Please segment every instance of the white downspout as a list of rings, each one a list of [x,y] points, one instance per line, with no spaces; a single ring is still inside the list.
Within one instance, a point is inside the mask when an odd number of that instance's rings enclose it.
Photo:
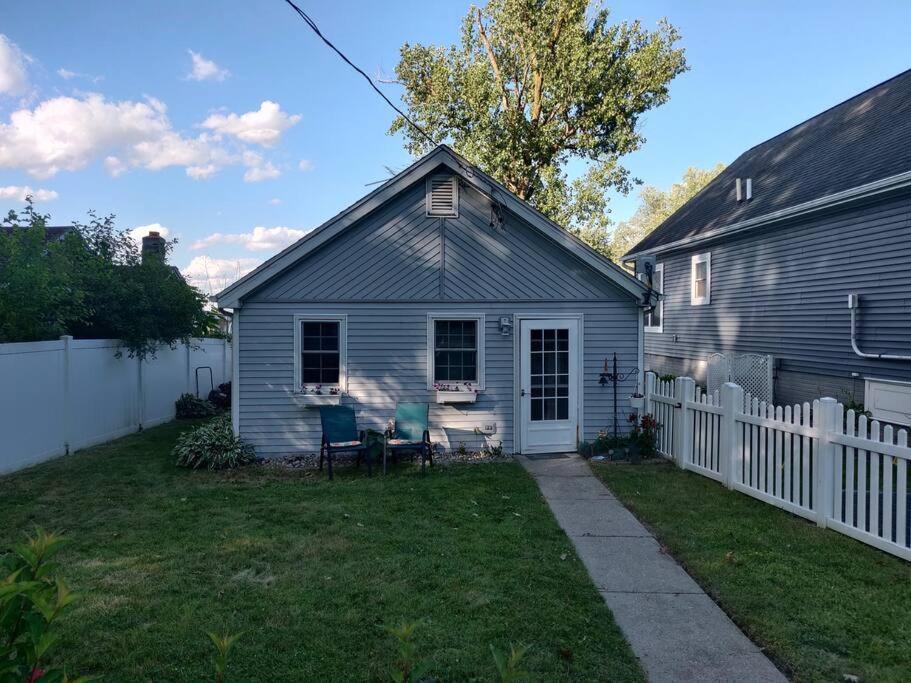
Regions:
[[[850,310],[851,324],[851,332],[850,336],[852,348],[857,356],[864,358],[888,360],[911,361],[911,356],[879,353],[867,353],[862,351],[858,345],[856,335],[856,314],[860,307],[860,301],[859,294],[853,293],[848,295],[848,305]]]

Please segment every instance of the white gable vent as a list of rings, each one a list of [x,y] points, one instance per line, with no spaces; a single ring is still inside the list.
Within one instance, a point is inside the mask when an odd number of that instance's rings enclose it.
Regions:
[[[435,176],[428,178],[426,188],[426,215],[432,217],[458,217],[458,182],[455,176],[449,175],[447,176]]]

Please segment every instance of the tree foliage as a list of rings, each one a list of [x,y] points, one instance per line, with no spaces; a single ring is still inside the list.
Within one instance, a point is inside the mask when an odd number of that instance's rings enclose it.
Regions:
[[[140,248],[127,232],[116,228],[113,216],[100,217],[89,211],[89,220],[58,240],[47,240],[46,233],[49,216],[38,214],[30,202],[21,213],[11,211],[3,222],[4,230],[0,230],[0,343],[54,339],[65,333],[80,338],[113,338],[121,340],[131,356],[146,357],[162,345],[172,346],[196,336],[210,336],[217,333],[216,319],[205,309],[205,298],[161,258],[141,259]],[[167,252],[174,243],[166,243]]]
[[[683,50],[677,47],[679,33],[663,19],[654,30],[645,30],[638,21],[611,24],[608,9],[589,8],[587,0],[490,0],[484,8],[472,7],[464,20],[460,45],[447,47],[405,43],[396,69],[408,115],[435,140],[449,142],[456,151],[503,183],[509,190],[602,250],[607,249],[607,189],[629,192],[634,181],[620,162],[622,156],[639,148],[645,141],[636,127],[642,114],[667,101],[669,81],[686,69]],[[404,133],[408,150],[416,155],[428,151],[433,144],[399,116],[389,130]],[[569,179],[566,165],[575,160],[583,165],[573,181]]]
[[[675,183],[666,191],[651,185],[644,186],[639,193],[640,205],[630,219],[619,223],[613,233],[610,245],[609,255],[616,263],[637,244],[694,196],[725,168],[725,164],[719,163],[710,169],[688,168],[679,182]]]

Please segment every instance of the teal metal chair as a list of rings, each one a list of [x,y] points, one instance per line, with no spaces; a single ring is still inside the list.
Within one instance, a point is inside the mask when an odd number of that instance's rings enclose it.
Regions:
[[[357,466],[363,458],[367,460],[368,476],[372,476],[372,461],[366,443],[366,433],[362,430],[358,432],[354,410],[345,406],[320,406],[320,414],[322,429],[322,436],[318,469],[322,470],[324,457],[328,460],[329,481],[333,479],[333,454],[339,452],[357,452]]]
[[[429,461],[433,466],[432,453],[428,423],[428,415],[429,407],[427,403],[398,403],[396,409],[394,427],[386,432],[383,457],[383,473],[387,472],[387,457],[391,453],[396,460],[398,452],[405,451],[420,452],[422,475],[425,471],[425,462]]]

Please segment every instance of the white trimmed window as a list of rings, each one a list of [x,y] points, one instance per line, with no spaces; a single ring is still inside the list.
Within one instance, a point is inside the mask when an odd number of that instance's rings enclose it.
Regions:
[[[343,393],[347,390],[346,356],[347,352],[347,318],[343,315],[296,315],[294,319],[295,331],[295,374],[296,392],[311,392],[319,387],[327,391],[336,389]]]
[[[653,310],[645,314],[644,322],[646,331],[659,333],[663,331],[663,304],[664,302],[663,297],[658,297]],[[663,293],[663,268],[664,264],[657,264],[654,268],[652,276],[652,289],[659,295]]]
[[[691,261],[691,305],[705,305],[710,303],[711,287],[711,253],[698,254],[693,255]]]
[[[485,318],[483,314],[428,314],[428,389],[441,385],[462,385],[467,383],[480,390],[484,388],[484,336]]]

